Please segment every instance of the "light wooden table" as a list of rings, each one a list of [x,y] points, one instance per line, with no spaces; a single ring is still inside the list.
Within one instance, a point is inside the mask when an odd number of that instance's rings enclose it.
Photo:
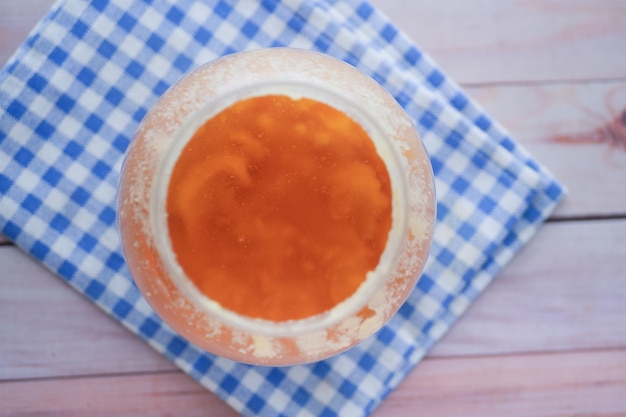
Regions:
[[[522,143],[569,187],[570,196],[537,235],[427,357],[375,412],[375,416],[626,416],[626,0],[523,0],[444,1],[374,0],[380,7]],[[81,416],[236,416],[235,412],[58,279],[0,237],[0,416]],[[50,0],[0,0],[0,63],[4,61],[50,5]]]

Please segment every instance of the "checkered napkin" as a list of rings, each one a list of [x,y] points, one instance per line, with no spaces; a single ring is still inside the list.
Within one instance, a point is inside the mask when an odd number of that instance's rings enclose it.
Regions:
[[[370,4],[356,0],[177,1],[175,5],[165,1],[67,0],[56,4],[0,73],[0,230],[20,246],[238,411],[247,416],[360,416],[370,414],[466,309],[508,260],[526,243],[562,197],[563,188],[466,96],[429,58]],[[398,100],[415,122],[432,159],[438,193],[438,218],[431,258],[420,281],[397,315],[379,332],[353,349],[330,359],[309,365],[280,368],[247,366],[205,353],[178,336],[157,317],[134,286],[123,259],[115,221],[116,186],[123,155],[139,122],[159,96],[181,76],[210,59],[236,51],[271,46],[289,46],[322,51],[346,61],[376,79]]]

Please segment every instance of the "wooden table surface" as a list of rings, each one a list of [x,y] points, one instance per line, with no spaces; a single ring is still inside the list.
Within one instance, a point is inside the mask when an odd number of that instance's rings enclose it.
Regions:
[[[374,416],[626,416],[626,0],[487,0],[477,1],[455,0],[377,0],[373,2],[406,32],[569,188],[570,194],[530,244],[513,260],[466,314],[375,412]],[[0,237],[0,416],[236,416],[235,412],[49,272]],[[50,5],[50,0],[0,0],[0,64],[4,62]]]

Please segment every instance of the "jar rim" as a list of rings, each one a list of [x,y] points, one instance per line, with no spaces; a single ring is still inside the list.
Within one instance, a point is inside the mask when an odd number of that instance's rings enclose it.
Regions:
[[[156,249],[161,255],[168,273],[174,283],[197,307],[233,328],[254,334],[277,337],[289,337],[325,329],[356,313],[365,306],[385,282],[385,277],[393,273],[399,254],[403,247],[407,228],[407,185],[402,172],[399,151],[393,144],[393,139],[387,138],[376,119],[355,101],[315,80],[278,79],[274,73],[266,79],[259,79],[228,89],[207,101],[202,107],[190,114],[173,135],[174,140],[169,141],[157,169],[152,193],[149,213],[151,226],[154,232]],[[169,237],[166,206],[168,190],[172,171],[183,149],[199,128],[211,118],[240,100],[267,95],[284,95],[296,98],[304,97],[319,101],[339,110],[355,121],[367,132],[386,168],[391,181],[392,193],[392,222],[387,241],[377,266],[373,271],[368,272],[365,279],[354,293],[325,312],[304,318],[284,321],[274,321],[242,315],[224,307],[200,291],[186,275],[178,262]]]

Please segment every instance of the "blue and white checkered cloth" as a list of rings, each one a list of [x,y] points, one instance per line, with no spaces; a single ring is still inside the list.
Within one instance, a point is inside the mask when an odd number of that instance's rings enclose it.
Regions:
[[[39,24],[0,73],[0,231],[24,249],[238,411],[247,416],[367,416],[405,376],[466,309],[508,260],[526,243],[563,196],[563,188],[450,80],[428,57],[370,4],[357,0],[262,0],[153,1],[97,0],[91,2],[70,0],[58,2]],[[175,80],[206,61],[235,51],[271,46],[290,46],[321,51],[346,61],[373,77],[389,91],[413,118],[431,156],[438,194],[438,218],[431,258],[417,287],[396,316],[378,333],[354,348],[331,359],[304,366],[276,368],[243,365],[205,353],[178,336],[158,318],[135,288],[123,259],[115,221],[116,188],[123,155],[139,122],[153,103]]]

